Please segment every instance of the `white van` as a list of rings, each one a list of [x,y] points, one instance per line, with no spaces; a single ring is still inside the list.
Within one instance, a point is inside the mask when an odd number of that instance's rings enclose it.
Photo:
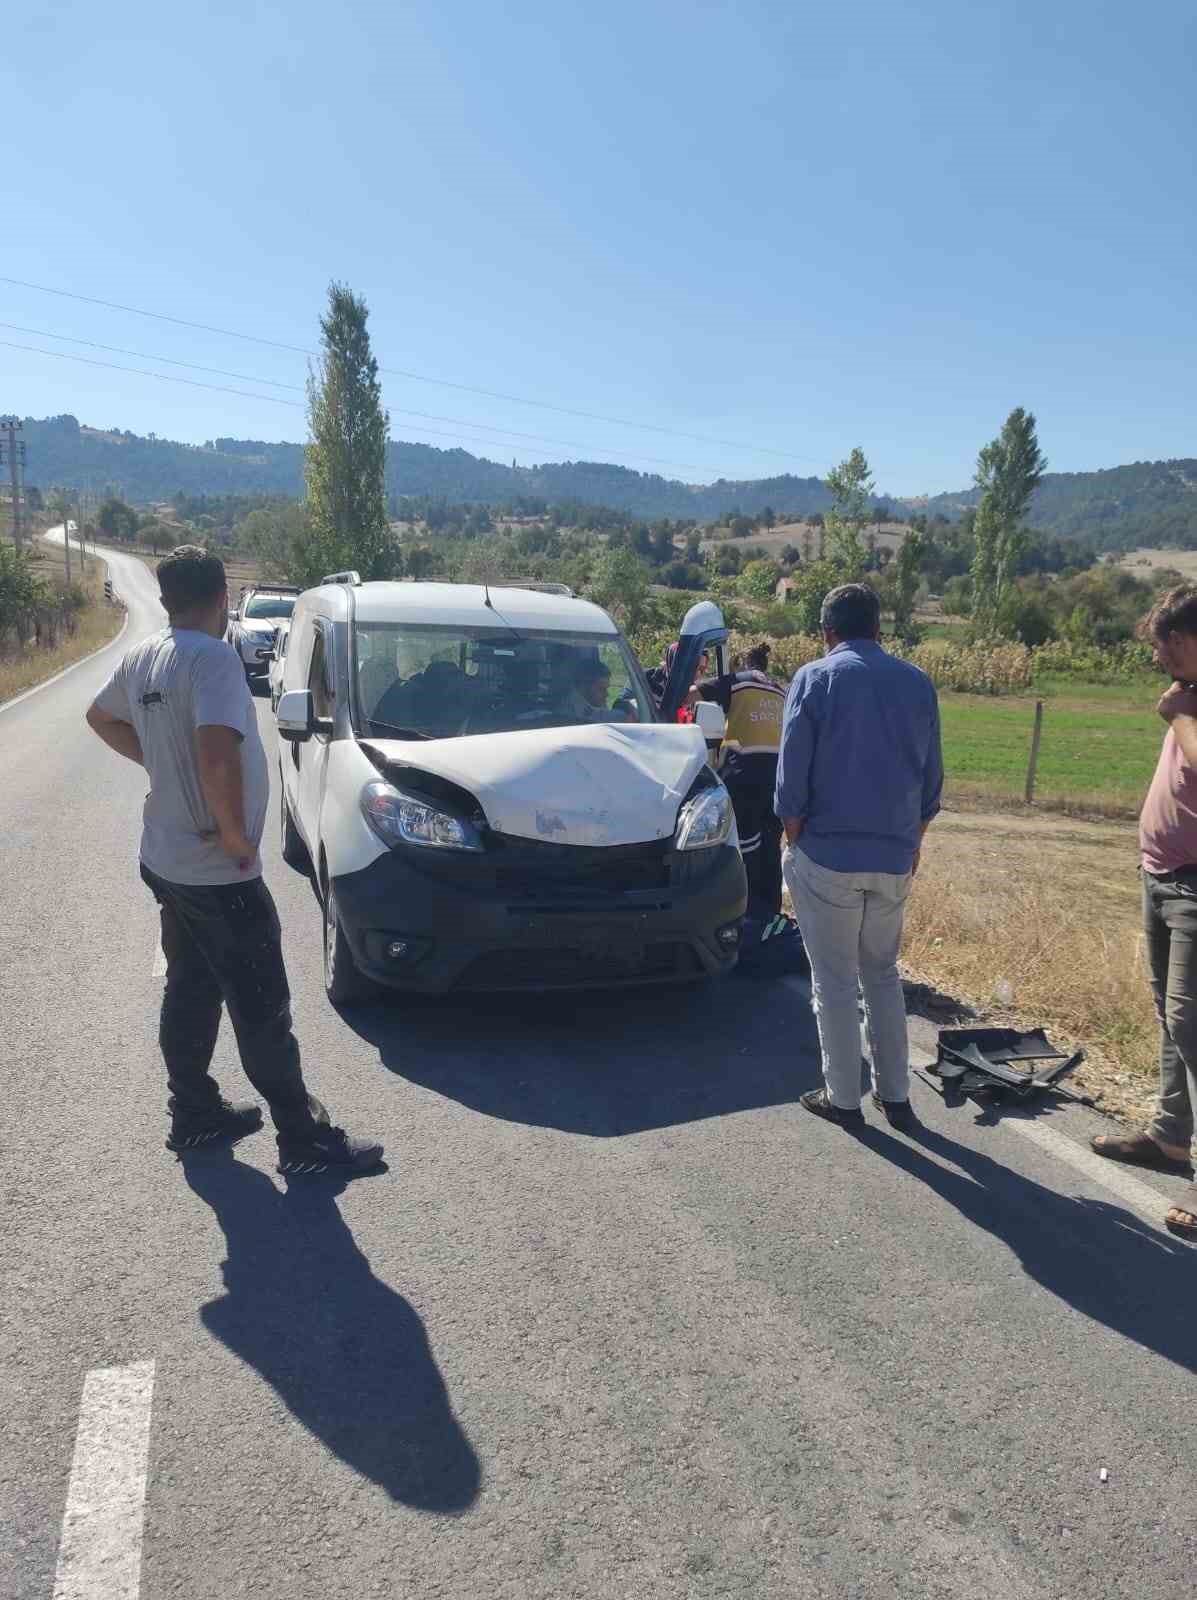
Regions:
[[[430,583],[368,582],[346,572],[300,595],[293,613],[278,712],[283,855],[289,864],[314,871],[324,909],[324,964],[327,993],[337,1003],[381,987],[434,993],[670,982],[727,972],[736,961],[747,892],[730,798],[706,759],[723,712],[702,705],[703,726],[663,722],[628,644],[604,610],[559,591]],[[688,616],[665,709],[675,711],[704,648],[727,638],[718,608],[703,603]]]

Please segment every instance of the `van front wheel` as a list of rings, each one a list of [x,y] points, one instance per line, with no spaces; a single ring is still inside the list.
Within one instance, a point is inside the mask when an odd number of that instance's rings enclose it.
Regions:
[[[374,985],[356,968],[350,946],[339,921],[335,890],[326,882],[323,897],[324,919],[324,949],[323,960],[325,990],[331,1003],[339,1005],[370,998],[377,992]]]

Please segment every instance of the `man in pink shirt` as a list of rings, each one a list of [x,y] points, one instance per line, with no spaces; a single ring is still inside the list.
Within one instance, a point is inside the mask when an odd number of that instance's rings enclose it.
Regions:
[[[1097,1135],[1091,1143],[1099,1154],[1114,1159],[1192,1177],[1191,1152],[1197,1096],[1197,586],[1183,585],[1169,592],[1153,609],[1143,625],[1159,664],[1174,679],[1156,707],[1168,726],[1156,771],[1140,817],[1140,840],[1145,936],[1156,1008],[1161,1027],[1160,1089],[1155,1116],[1149,1130],[1125,1136]],[[1170,1230],[1197,1240],[1197,1183],[1190,1183],[1166,1218]]]

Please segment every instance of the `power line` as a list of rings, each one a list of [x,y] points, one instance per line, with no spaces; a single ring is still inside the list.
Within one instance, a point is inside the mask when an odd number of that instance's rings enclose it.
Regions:
[[[276,396],[266,395],[222,385],[215,385],[170,374],[157,373],[67,352],[40,349],[11,341],[0,340],[0,348],[9,348],[62,360],[70,361],[220,393],[232,394],[304,411],[303,403]],[[473,436],[467,433],[453,432],[413,425],[405,425],[405,431],[467,443],[494,447],[501,441]],[[694,463],[668,463],[700,472],[707,472],[713,470]]]
[[[0,327],[32,336],[45,337],[94,349],[162,362],[194,370],[303,393],[303,386],[206,366],[161,355],[111,346],[91,340],[58,334],[48,330],[32,328],[0,321]]]
[[[772,456],[785,460],[812,463],[815,459],[767,447],[722,439],[660,425],[609,416],[541,401],[522,396],[459,383],[393,367],[380,366],[379,370],[388,374],[505,402],[533,407],[583,419],[688,439],[710,445]],[[225,337],[237,339],[311,358],[317,358],[317,352],[268,338],[219,327],[7,276],[0,274],[0,282],[176,325]]]
[[[393,414],[437,422],[443,422],[510,439],[533,441],[591,452],[596,460],[612,455],[621,455],[629,459],[690,470],[704,471],[712,470],[696,464],[615,449],[606,449],[571,440],[508,429],[460,418],[390,406]],[[164,363],[210,374],[236,378],[240,380],[303,393],[303,386],[207,366],[157,354],[110,346],[94,341],[0,321],[0,328],[106,351]],[[60,356],[60,351],[37,352]],[[169,376],[146,373],[147,376]]]

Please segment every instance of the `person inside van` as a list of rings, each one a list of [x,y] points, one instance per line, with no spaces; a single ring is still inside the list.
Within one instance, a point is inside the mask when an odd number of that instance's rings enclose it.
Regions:
[[[579,659],[573,670],[573,686],[564,703],[563,712],[572,721],[579,723],[612,722],[616,723],[639,720],[634,703],[622,696],[615,706],[611,705],[611,670],[599,655],[588,652]]]

